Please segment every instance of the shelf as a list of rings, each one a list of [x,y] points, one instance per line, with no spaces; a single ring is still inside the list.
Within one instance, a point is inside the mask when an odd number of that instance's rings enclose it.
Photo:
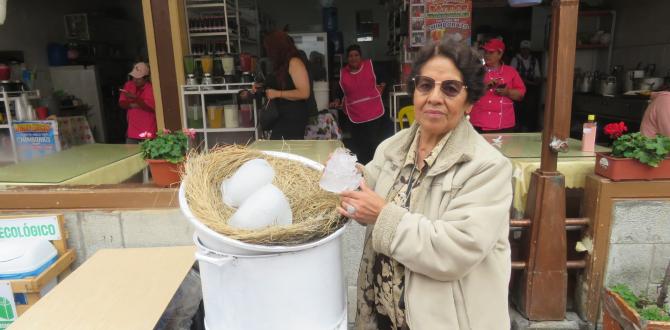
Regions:
[[[39,99],[40,97],[39,91],[22,91],[18,92],[6,92],[9,100],[15,100],[20,98],[22,94],[26,94],[27,99],[32,100]],[[0,101],[4,101],[3,94],[4,93],[0,92]]]
[[[609,44],[583,44],[582,45],[578,45],[577,44],[576,49],[605,49],[609,48]]]
[[[0,124],[0,129],[8,129],[11,127],[7,124]]]
[[[256,131],[256,128],[252,127],[240,127],[238,128],[220,128],[194,129],[195,132],[200,133],[212,133],[220,132],[218,133],[231,132],[252,132]]]
[[[181,85],[184,95],[216,94],[235,94],[246,90],[250,90],[254,87],[252,83],[231,83],[229,84],[222,84],[200,85]]]
[[[579,16],[608,16],[613,15],[613,12],[608,10],[584,10],[586,11],[581,11],[579,12]]]
[[[226,36],[229,34],[226,32],[207,32],[203,33],[197,32],[199,33],[190,33],[190,36],[193,37],[213,37],[222,36]]]

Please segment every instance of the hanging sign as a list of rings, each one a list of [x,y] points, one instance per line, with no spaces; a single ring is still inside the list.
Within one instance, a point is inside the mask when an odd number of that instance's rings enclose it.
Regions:
[[[16,318],[16,314],[17,315],[13,292],[9,281],[0,281],[0,330],[7,329],[10,325]]]
[[[0,219],[0,241],[6,240],[25,239],[61,240],[61,233],[57,216],[44,216],[42,217],[21,217],[13,219],[11,218],[4,218]]]
[[[412,0],[410,6],[410,47],[421,47],[429,40],[437,41],[446,35],[450,35],[455,39],[470,42],[472,25],[472,0]]]

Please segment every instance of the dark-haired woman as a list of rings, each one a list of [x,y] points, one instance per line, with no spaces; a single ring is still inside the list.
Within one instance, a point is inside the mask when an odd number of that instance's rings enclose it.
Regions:
[[[275,31],[266,36],[263,43],[267,55],[272,63],[272,72],[265,81],[266,97],[274,102],[279,114],[279,118],[272,127],[271,139],[280,139],[289,140],[304,139],[305,130],[308,120],[309,113],[317,110],[309,108],[316,105],[309,101],[311,92],[309,76],[304,62],[301,58],[295,45],[288,34],[282,31]]]
[[[431,43],[421,50],[413,67],[410,93],[413,97],[416,121],[410,128],[399,132],[379,145],[372,161],[365,166],[364,177],[360,190],[343,192],[339,213],[368,226],[358,280],[356,329],[406,329],[421,330],[444,329],[510,329],[507,298],[511,267],[509,239],[509,209],[512,198],[511,163],[475,131],[466,118],[473,105],[484,93],[484,69],[477,53],[467,45],[443,39],[438,45]]]
[[[360,163],[365,164],[372,159],[374,152],[380,141],[382,126],[382,117],[384,113],[384,109],[381,97],[385,84],[378,84],[371,59],[363,59],[360,46],[355,44],[347,47],[347,65],[340,70],[340,86],[344,95],[342,102],[343,110],[353,124],[351,129],[354,148]]]

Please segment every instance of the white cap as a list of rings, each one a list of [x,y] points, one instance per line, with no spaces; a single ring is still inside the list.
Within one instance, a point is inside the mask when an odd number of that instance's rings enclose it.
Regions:
[[[531,42],[528,40],[524,40],[522,41],[521,41],[520,45],[520,49],[526,48],[529,49],[531,48]]]

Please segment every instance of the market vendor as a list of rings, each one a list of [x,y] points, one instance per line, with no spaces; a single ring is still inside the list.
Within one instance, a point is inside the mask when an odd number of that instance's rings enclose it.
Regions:
[[[516,119],[514,111],[514,101],[518,102],[522,100],[526,91],[526,88],[519,74],[516,69],[510,66],[503,64],[501,60],[505,49],[505,45],[501,39],[493,38],[483,45],[486,73],[484,80],[486,88],[484,96],[477,102],[473,106],[470,116],[470,120],[473,126],[480,132],[492,133],[501,132],[513,132],[516,124]]]
[[[149,79],[150,75],[149,66],[143,62],[137,62],[129,74],[132,79],[125,83],[124,87],[120,90],[119,105],[122,109],[127,109],[127,120],[128,124],[126,144],[138,144],[146,138],[146,132],[153,134],[157,131],[157,127],[155,111],[155,104],[152,85]]]
[[[509,234],[509,210],[512,198],[511,176],[513,171],[510,162],[473,129],[466,116],[484,92],[484,70],[478,54],[466,44],[444,40],[437,44],[431,43],[418,52],[413,68],[409,94],[413,96],[416,122],[408,129],[402,130],[380,144],[372,161],[365,166],[364,179],[360,190],[343,192],[339,210],[340,214],[368,226],[358,278],[356,329],[509,329],[508,291],[511,269]]]
[[[377,78],[375,74],[372,61],[368,59],[363,59],[360,45],[353,44],[347,48],[347,65],[340,70],[340,86],[344,95],[341,106],[352,123],[351,133],[354,146],[354,150],[357,155],[359,162],[365,164],[372,159],[374,152],[380,141],[383,122],[381,117],[384,113],[384,107],[381,98],[385,84],[377,82]],[[332,105],[339,106],[339,99]]]

